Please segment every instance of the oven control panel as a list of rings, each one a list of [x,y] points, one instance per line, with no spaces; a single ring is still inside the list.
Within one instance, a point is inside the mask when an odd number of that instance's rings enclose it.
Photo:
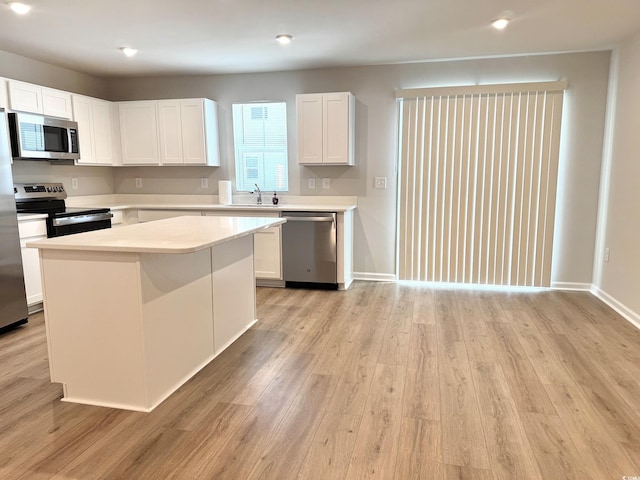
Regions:
[[[14,187],[15,196],[16,200],[43,199],[65,199],[67,196],[66,192],[62,183],[35,183],[31,184],[15,184]]]

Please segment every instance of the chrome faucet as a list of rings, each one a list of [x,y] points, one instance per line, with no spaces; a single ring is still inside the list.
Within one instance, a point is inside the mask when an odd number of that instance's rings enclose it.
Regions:
[[[256,188],[256,190],[258,194],[257,201],[257,205],[262,205],[262,193],[258,185],[256,184],[254,184]],[[254,193],[256,193],[255,191]]]

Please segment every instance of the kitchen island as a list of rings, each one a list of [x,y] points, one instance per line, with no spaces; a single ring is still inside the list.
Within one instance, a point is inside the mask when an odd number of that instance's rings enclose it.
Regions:
[[[153,409],[220,353],[256,322],[253,233],[285,222],[278,218],[230,217],[190,217],[186,216],[31,242],[27,246],[39,249],[43,282],[43,294],[51,381],[63,384],[65,401],[147,412]]]

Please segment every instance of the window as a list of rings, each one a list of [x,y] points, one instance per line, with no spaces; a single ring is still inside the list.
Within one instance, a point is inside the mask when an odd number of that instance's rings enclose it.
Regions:
[[[286,106],[285,101],[276,103],[257,103],[233,104],[233,120],[234,142],[236,173],[236,191],[254,191],[256,183],[263,191],[288,191],[288,162],[287,151]]]

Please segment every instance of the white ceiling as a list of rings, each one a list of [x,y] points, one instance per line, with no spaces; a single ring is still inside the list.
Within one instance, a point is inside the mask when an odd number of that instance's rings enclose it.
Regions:
[[[471,57],[606,49],[614,47],[624,37],[640,30],[640,0],[174,0],[22,0],[32,5],[32,12],[19,18],[4,4],[0,4],[0,49],[99,76],[118,76],[197,73],[231,73],[288,70],[332,66],[361,65]],[[497,31],[488,26],[491,20],[506,13],[514,20],[505,31]],[[279,32],[294,35],[293,43],[283,48],[274,41]],[[133,46],[140,51],[135,58],[126,58],[117,48],[122,46]]]

